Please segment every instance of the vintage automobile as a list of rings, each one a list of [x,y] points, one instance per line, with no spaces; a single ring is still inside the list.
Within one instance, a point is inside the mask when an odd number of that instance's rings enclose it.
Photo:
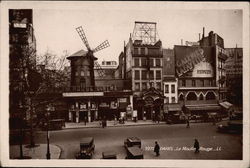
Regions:
[[[132,146],[134,147],[128,147],[127,150],[127,154],[126,159],[143,159],[144,158],[142,149],[137,146]]]
[[[104,151],[106,152],[102,152],[103,159],[117,159],[116,153],[115,153],[111,151]]]
[[[91,159],[93,155],[95,147],[94,142],[94,138],[92,137],[84,137],[86,138],[82,138],[80,142],[80,152],[76,153],[75,158],[78,159]]]
[[[242,120],[231,120],[227,122],[223,122],[219,123],[217,128],[218,132],[229,133],[242,133],[243,126],[242,124]]]
[[[125,139],[124,143],[124,147],[127,149],[129,147],[137,146],[137,147],[141,148],[141,140],[139,138],[135,137],[129,137]]]

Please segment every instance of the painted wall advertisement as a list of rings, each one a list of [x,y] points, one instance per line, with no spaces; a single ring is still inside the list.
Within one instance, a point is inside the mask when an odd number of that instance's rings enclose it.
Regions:
[[[183,76],[188,77],[214,77],[215,75],[215,53],[212,47],[201,47],[179,46],[175,46],[174,51],[175,49],[176,65],[176,73],[179,77]]]

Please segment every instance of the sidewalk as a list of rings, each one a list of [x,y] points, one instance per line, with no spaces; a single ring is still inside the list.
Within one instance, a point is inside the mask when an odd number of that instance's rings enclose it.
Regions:
[[[120,124],[118,121],[114,122],[114,120],[112,121],[107,121],[107,127],[116,127],[133,126],[150,125],[159,125],[166,124],[166,122],[165,121],[161,121],[158,123],[151,120],[139,120],[136,122],[129,120],[131,121],[125,121],[125,123],[124,124]],[[65,127],[62,129],[66,129],[83,128],[102,128],[101,121],[95,121],[93,122],[89,122],[85,124],[84,122],[77,123],[71,122],[67,122],[65,123]]]
[[[114,122],[114,120],[110,121],[107,121],[107,127],[120,127],[135,126],[152,125],[170,125],[165,122],[167,121],[154,122],[151,120],[137,120],[137,122],[131,121],[132,120],[125,121],[125,123],[124,124],[120,124],[118,121]],[[68,129],[85,128],[102,128],[101,121],[92,121],[94,122],[89,122],[85,124],[84,122],[77,123],[73,122],[67,122],[65,123],[65,127],[62,129]],[[190,123],[204,123],[204,122],[197,120],[190,120]],[[229,120],[226,118],[222,119],[225,120]],[[183,123],[181,124],[185,124],[187,123]]]
[[[47,144],[38,144],[39,146],[33,148],[29,148],[25,146],[27,145],[23,145],[23,154],[24,156],[28,156],[33,157],[30,159],[46,159],[47,149]],[[61,154],[61,150],[58,146],[51,144],[50,145],[50,151],[51,159],[59,159]],[[18,145],[11,145],[10,148],[10,159],[14,159],[19,157],[20,155],[20,146]]]

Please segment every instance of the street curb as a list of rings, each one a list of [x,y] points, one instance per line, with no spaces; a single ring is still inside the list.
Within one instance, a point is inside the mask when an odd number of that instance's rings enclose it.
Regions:
[[[56,146],[60,149],[60,153],[58,159],[61,159],[62,149],[59,145],[55,144],[52,144]]]
[[[143,126],[148,125],[146,126],[151,125],[156,125],[154,126],[161,125],[166,125],[166,123],[152,124],[154,123],[150,124],[145,124],[131,125],[119,125],[107,126],[107,128],[112,127],[126,127],[139,126]],[[83,129],[90,128],[101,128],[103,127],[93,126],[86,127],[82,126],[84,127],[76,127],[68,128],[64,128],[61,130],[75,129],[82,129],[85,128]]]

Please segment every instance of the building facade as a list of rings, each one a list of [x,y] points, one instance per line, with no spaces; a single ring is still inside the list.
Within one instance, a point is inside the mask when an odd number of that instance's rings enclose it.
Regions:
[[[30,119],[30,115],[28,111],[28,95],[27,97],[28,92],[35,90],[36,85],[36,81],[33,80],[36,74],[35,72],[36,64],[36,40],[34,34],[33,24],[32,9],[9,9],[9,44],[10,48],[9,61],[9,96],[10,128],[15,127],[15,119],[20,118],[26,120]],[[27,84],[28,81],[29,87]]]
[[[203,32],[203,36],[198,45],[190,46],[174,46],[176,76],[178,77],[178,98],[180,103],[184,105],[186,113],[194,114],[205,115],[210,112],[218,112],[221,108],[219,105],[220,102],[225,100],[226,96],[225,73],[225,62],[227,58],[227,55],[224,48],[224,40],[220,36],[215,33],[211,31],[207,37],[204,36],[204,30]]]
[[[243,89],[242,85],[243,79],[243,71],[243,49],[241,48],[236,48],[238,47],[234,48],[226,48],[226,50],[228,54],[228,59],[227,59],[225,64],[226,74],[226,83],[228,92],[227,97],[228,100],[240,108],[242,112],[243,98]]]
[[[119,118],[121,112],[126,112],[128,106],[132,100],[132,95],[131,90],[125,89],[124,80],[118,78],[114,78],[114,73],[116,69],[114,62],[110,62],[111,66],[105,64],[108,62],[104,62],[105,69],[100,69],[100,67],[94,69],[95,81],[95,88],[90,87],[90,78],[89,59],[86,51],[81,50],[66,58],[70,61],[71,67],[71,83],[70,87],[66,88],[63,94],[63,96],[67,103],[68,107],[68,116],[66,119],[67,121],[76,122],[91,122],[96,120],[105,119],[112,120],[115,118]],[[106,72],[112,70],[112,75]],[[101,77],[98,71],[99,71],[102,73]]]

